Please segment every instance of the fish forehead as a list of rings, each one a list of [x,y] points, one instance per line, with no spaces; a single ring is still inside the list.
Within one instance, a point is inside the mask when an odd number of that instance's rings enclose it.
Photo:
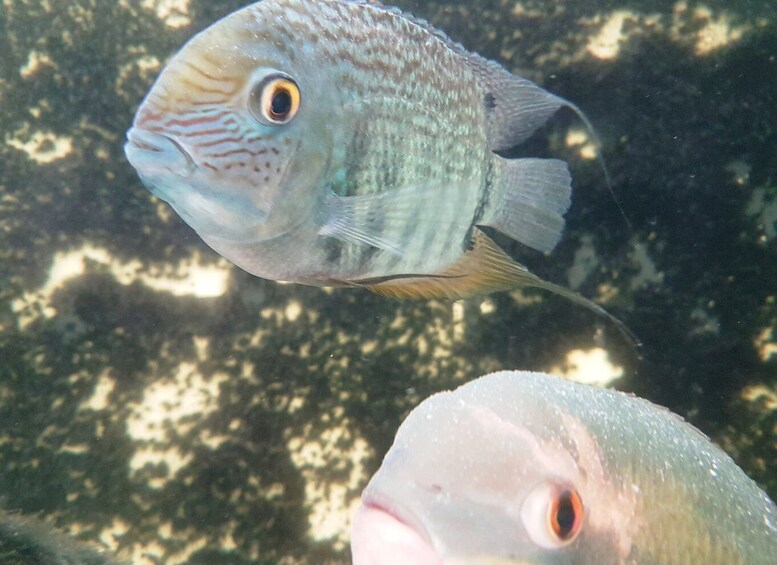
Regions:
[[[339,79],[339,88],[361,94],[381,92],[388,85],[394,86],[395,93],[415,97],[432,90],[442,103],[457,97],[459,91],[474,92],[471,72],[451,48],[446,38],[422,22],[405,16],[396,11],[361,2],[290,0],[265,0],[236,11],[198,34],[174,57],[156,84],[167,96],[167,103],[172,108],[182,102],[206,104],[237,92],[247,79],[250,70],[265,65],[291,71],[311,59],[328,67],[333,78]],[[213,97],[205,90],[192,99],[191,85],[199,82],[213,87]]]
[[[612,532],[620,555],[647,559],[658,556],[670,561],[683,550],[703,555],[711,551],[730,556],[740,554],[738,536],[754,541],[753,554],[758,555],[766,546],[774,547],[777,508],[725,453],[676,415],[644,400],[614,391],[579,385],[558,378],[531,373],[499,372],[464,385],[455,392],[472,402],[486,405],[502,417],[538,429],[542,426],[561,429],[572,438],[578,453],[588,453],[587,460],[604,464],[600,471],[591,474],[592,465],[584,463],[588,494],[582,493],[588,521],[580,540],[587,542],[591,531]],[[680,531],[691,537],[706,535],[715,549],[702,540],[697,544],[655,544],[656,538],[677,536]],[[608,475],[621,485],[614,498],[605,495]],[[554,404],[561,410],[555,414],[546,410]]]
[[[310,122],[337,124],[339,146],[347,145],[352,136],[362,136],[380,154],[392,148],[411,157],[422,148],[424,162],[439,161],[442,154],[452,157],[445,166],[448,170],[473,160],[470,154],[451,156],[449,146],[437,151],[413,139],[467,137],[481,143],[486,138],[481,94],[470,70],[450,48],[445,37],[398,12],[358,2],[287,0],[266,0],[236,11],[198,34],[184,46],[163,71],[136,115],[135,125],[188,139],[195,146],[219,145],[216,155],[240,151],[240,147],[223,147],[224,138],[235,140],[235,144],[261,144],[264,148],[261,169],[306,129],[315,128]],[[273,69],[290,74],[300,85],[302,100],[298,119],[264,137],[245,111],[247,92],[257,72]],[[360,147],[360,157],[346,165],[347,156],[334,157],[349,168],[351,185],[366,166],[368,178],[374,165],[385,170],[385,162],[373,163]],[[243,147],[243,151],[252,154],[261,149]]]
[[[526,496],[535,486],[548,480],[572,484],[582,490],[581,471],[576,460],[578,455],[563,445],[558,433],[542,437],[531,432],[520,421],[501,418],[482,403],[462,399],[460,395],[448,392],[436,395],[422,403],[403,423],[381,468],[365,491],[365,496],[421,524],[437,549],[447,556],[466,556],[466,562],[489,562],[490,558],[508,555],[539,558],[539,554],[528,538],[520,518],[522,504]],[[553,418],[547,405],[540,409]]]

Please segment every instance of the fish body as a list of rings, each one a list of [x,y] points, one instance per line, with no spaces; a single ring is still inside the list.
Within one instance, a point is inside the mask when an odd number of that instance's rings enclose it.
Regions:
[[[42,519],[0,509],[0,562],[6,565],[85,565],[129,565],[128,562],[116,560],[105,551],[73,538],[58,531],[50,524]]]
[[[342,0],[266,0],[238,10],[194,37],[170,60],[138,110],[124,151],[150,191],[168,202],[208,245],[245,270],[263,278],[323,286],[358,285],[388,295],[461,297],[523,286],[537,286],[554,291],[609,317],[601,308],[572,291],[539,279],[503,252],[480,228],[488,226],[538,251],[549,252],[559,241],[570,202],[571,178],[565,162],[554,159],[505,159],[496,153],[525,141],[563,105],[579,112],[574,105],[456,44],[426,22],[375,3]]]
[[[777,555],[777,508],[726,454],[694,428],[670,411],[628,394],[573,383],[539,373],[505,371],[485,376],[450,392],[439,393],[422,402],[403,422],[381,466],[366,487],[353,524],[352,549],[355,565],[396,563],[394,556],[402,555],[404,564],[700,564],[771,564]]]

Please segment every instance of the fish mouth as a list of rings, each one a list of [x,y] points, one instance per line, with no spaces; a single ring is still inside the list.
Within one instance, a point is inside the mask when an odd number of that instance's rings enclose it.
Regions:
[[[220,189],[196,179],[197,164],[185,146],[172,136],[135,126],[127,132],[127,141],[124,147],[127,158],[151,193],[170,204],[182,219],[204,238],[243,243],[255,237],[257,230],[267,221],[268,211],[260,208],[248,198],[237,191]]]
[[[125,154],[130,163],[140,174],[145,175],[164,172],[169,172],[184,178],[190,177],[196,169],[196,163],[190,154],[181,143],[171,136],[137,127],[132,127],[127,133],[127,142],[124,147]]]
[[[352,532],[352,548],[354,565],[368,564],[373,565],[386,565],[399,562],[409,565],[442,565],[444,562],[434,548],[426,529],[413,513],[398,506],[376,493],[363,493],[362,504],[355,517]]]

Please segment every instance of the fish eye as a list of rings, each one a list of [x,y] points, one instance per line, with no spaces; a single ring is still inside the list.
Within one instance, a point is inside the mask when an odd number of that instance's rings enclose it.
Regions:
[[[563,547],[574,541],[581,531],[584,515],[584,509],[581,497],[575,488],[567,484],[543,483],[534,488],[525,499],[521,509],[521,517],[527,532],[531,538],[537,545],[549,549],[554,549]]]
[[[299,87],[291,77],[282,73],[274,73],[265,77],[252,88],[249,98],[249,109],[252,115],[259,121],[268,125],[282,125],[291,121],[299,110],[301,98]]]

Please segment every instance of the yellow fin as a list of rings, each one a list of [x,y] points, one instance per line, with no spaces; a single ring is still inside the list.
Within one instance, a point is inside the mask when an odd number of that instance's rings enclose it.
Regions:
[[[399,277],[369,283],[365,281],[361,283],[374,293],[400,298],[461,298],[524,287],[536,287],[548,290],[582,306],[611,321],[625,337],[632,347],[636,348],[640,346],[639,340],[622,322],[594,302],[567,288],[545,281],[532,273],[524,266],[515,261],[481,230],[473,228],[473,247],[450,267],[437,274]]]
[[[473,247],[451,266],[441,272],[431,275],[407,276],[397,277],[366,285],[369,290],[382,295],[403,298],[461,298],[511,289],[522,286],[535,286],[543,281],[529,272],[525,267],[515,262],[503,251],[482,231],[476,228],[473,231]]]

